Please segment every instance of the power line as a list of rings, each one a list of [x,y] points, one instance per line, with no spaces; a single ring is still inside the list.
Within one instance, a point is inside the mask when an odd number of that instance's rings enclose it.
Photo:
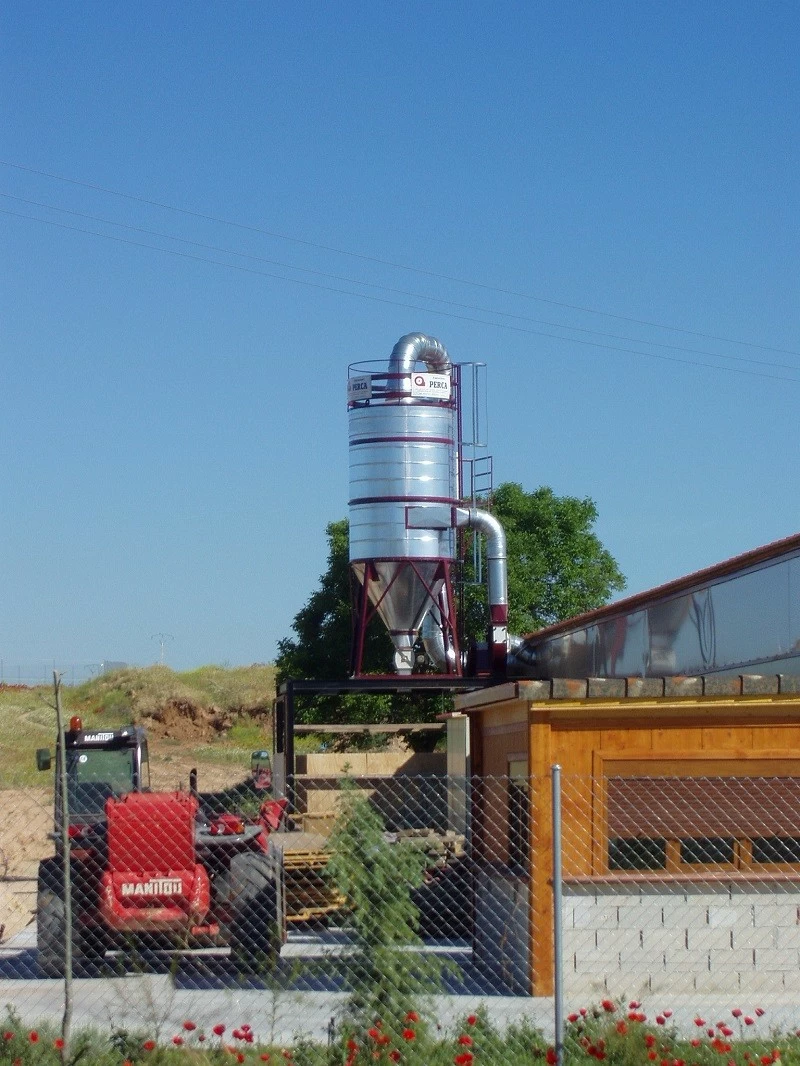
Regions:
[[[95,222],[209,251],[235,256],[259,263],[275,266],[353,285],[357,285],[420,300],[427,300],[457,308],[519,321],[601,337],[608,340],[617,340],[691,354],[773,368],[800,371],[796,365],[719,353],[651,340],[643,340],[559,322],[537,319],[532,317],[447,299],[429,294],[415,292],[272,259],[232,248],[214,245],[143,227],[22,197],[6,192],[0,192],[0,197],[44,209]],[[580,338],[564,338],[582,344]],[[48,220],[35,219],[44,222]]]
[[[152,245],[111,234],[102,233],[51,220],[43,219],[0,208],[0,213],[62,229],[199,262],[260,276],[391,306],[407,308],[447,318],[565,342],[578,344],[616,352],[747,376],[798,383],[800,379],[708,363],[658,353],[646,352],[579,338],[571,338],[506,323],[493,322],[475,317],[357,292],[325,284],[260,270],[239,264],[225,262],[187,252]]]
[[[137,203],[236,228],[322,251],[343,255],[363,261],[415,273],[425,276],[541,303],[637,325],[658,329],[779,354],[800,355],[798,351],[722,336],[617,314],[595,308],[572,304],[474,280],[432,271],[293,236],[235,220],[196,211],[47,171],[41,170],[10,161],[0,159],[0,165],[28,173],[125,199]]]

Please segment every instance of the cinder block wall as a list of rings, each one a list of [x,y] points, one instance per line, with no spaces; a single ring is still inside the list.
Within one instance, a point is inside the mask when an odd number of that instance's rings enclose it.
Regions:
[[[636,995],[640,993],[727,992],[737,991],[796,992],[800,960],[800,882],[777,886],[751,885],[681,886],[670,892],[667,885],[617,888],[613,893],[591,886],[564,886],[564,924],[565,990],[569,995]]]

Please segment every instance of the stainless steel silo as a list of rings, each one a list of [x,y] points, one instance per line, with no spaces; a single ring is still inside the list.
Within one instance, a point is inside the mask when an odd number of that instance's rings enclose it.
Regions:
[[[387,363],[359,363],[349,367],[348,390],[350,477],[349,521],[351,570],[357,582],[352,673],[361,673],[364,634],[370,618],[377,612],[387,627],[395,647],[395,668],[398,673],[410,673],[413,668],[413,649],[427,616],[441,635],[441,670],[459,673],[450,571],[455,552],[455,521],[448,516],[459,503],[458,438],[459,423],[457,389],[448,353],[438,340],[421,334],[408,334],[397,342]],[[425,509],[430,509],[431,523],[426,526]],[[409,508],[413,508],[413,524],[409,519]]]

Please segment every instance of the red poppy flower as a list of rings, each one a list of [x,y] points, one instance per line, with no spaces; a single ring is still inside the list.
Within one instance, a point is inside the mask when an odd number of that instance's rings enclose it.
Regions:
[[[391,1062],[399,1062],[401,1059],[401,1054],[398,1049],[393,1049],[388,1056]]]
[[[457,1043],[462,1046],[472,1046],[473,1042],[472,1038],[469,1035],[463,1034],[458,1037]]]
[[[241,1052],[237,1052],[236,1054],[236,1058],[238,1063],[244,1063],[245,1059],[245,1055]]]
[[[151,1051],[155,1049],[156,1045],[155,1041],[151,1040],[148,1040],[143,1043],[142,1048],[146,1051]]]
[[[657,1025],[664,1025],[666,1020],[663,1014],[658,1014],[655,1019]]]
[[[420,1018],[419,1014],[415,1011],[412,1010],[407,1012],[405,1016],[405,1022],[412,1022],[416,1023],[419,1022]]]
[[[605,999],[601,1001],[601,1005],[604,1011],[609,1012],[613,1012],[616,1010],[616,1006],[613,1001],[609,999]]]
[[[60,1050],[64,1048],[65,1044],[63,1039],[59,1037],[53,1041],[53,1046],[56,1050]]]
[[[212,1031],[215,1035],[220,1036],[224,1033],[226,1028],[224,1024],[218,1023],[213,1027]]]
[[[653,1050],[649,1050],[647,1056],[650,1061],[655,1061],[658,1057],[657,1053]]]
[[[616,1024],[616,1031],[621,1035],[626,1035],[628,1031],[627,1023],[623,1020],[619,1020]]]
[[[764,1015],[765,1011],[762,1007],[757,1007],[754,1012],[757,1017],[761,1017]]]
[[[185,1031],[189,1032],[194,1031],[197,1027],[193,1021],[187,1020],[183,1022],[182,1027]]]
[[[184,1043],[182,1036],[177,1035],[172,1038],[173,1045],[180,1046]]]
[[[556,1066],[558,1059],[557,1053],[553,1047],[548,1047],[546,1053],[546,1060],[547,1066]]]
[[[39,1041],[39,1036],[38,1032],[34,1030],[29,1033],[29,1038],[30,1043],[34,1044]]]
[[[14,1038],[14,1033],[10,1031],[5,1031],[3,1034],[3,1039],[8,1042]]]
[[[472,1026],[476,1025],[478,1019],[476,1014],[472,1014],[467,1017],[466,1021],[468,1025]]]
[[[455,1055],[453,1062],[454,1061],[455,1066],[470,1066],[474,1061],[474,1056],[470,1051]]]
[[[567,1019],[570,1023],[574,1023],[578,1021],[579,1017],[578,1013],[573,1012],[568,1015]]]
[[[646,1047],[651,1048],[655,1045],[656,1041],[656,1037],[652,1034],[646,1034],[644,1042]]]
[[[409,1041],[413,1041],[416,1037],[416,1033],[413,1029],[409,1028],[404,1028],[402,1032],[402,1036],[404,1040]]]
[[[732,1009],[731,1013],[734,1018],[740,1018],[743,1012],[742,1009],[737,1007]]]
[[[270,1056],[269,1053],[263,1052],[265,1053],[261,1053],[260,1057],[260,1061],[265,1062],[269,1061]]]
[[[755,1023],[755,1019],[753,1017],[749,1016],[745,1016],[743,1020],[744,1020],[745,1025],[750,1026],[754,1024]]]
[[[694,1023],[696,1026],[701,1027],[705,1026],[705,1020],[698,1016],[694,1019]]]

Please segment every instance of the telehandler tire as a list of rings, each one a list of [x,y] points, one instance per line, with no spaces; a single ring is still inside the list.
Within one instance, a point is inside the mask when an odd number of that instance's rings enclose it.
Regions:
[[[232,857],[229,874],[231,906],[230,949],[234,965],[240,973],[255,974],[272,972],[280,952],[282,937],[282,917],[280,913],[280,860],[273,855],[259,852],[246,852]]]

